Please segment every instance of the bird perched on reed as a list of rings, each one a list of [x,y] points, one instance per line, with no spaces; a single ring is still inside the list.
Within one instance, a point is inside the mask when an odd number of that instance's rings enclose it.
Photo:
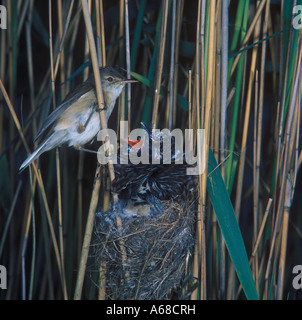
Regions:
[[[97,134],[101,128],[98,105],[95,87],[94,75],[92,73],[86,81],[71,91],[60,105],[48,116],[36,138],[39,143],[38,147],[22,164],[19,170],[22,171],[43,153],[63,144],[68,144],[68,146],[82,146],[91,141]],[[110,117],[116,102],[124,87],[127,83],[138,82],[135,80],[130,80],[125,78],[113,67],[100,68],[100,76],[105,108],[104,109],[106,121]]]

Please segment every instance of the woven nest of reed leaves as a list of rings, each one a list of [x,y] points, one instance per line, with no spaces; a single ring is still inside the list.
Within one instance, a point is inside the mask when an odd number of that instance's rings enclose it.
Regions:
[[[183,299],[189,296],[196,287],[197,283],[190,273],[191,260],[195,243],[194,239],[197,201],[192,200],[178,201],[171,200],[162,202],[162,209],[160,213],[129,217],[119,213],[118,205],[105,212],[97,215],[97,222],[95,230],[96,238],[93,249],[100,273],[100,282],[106,299],[132,299],[136,300]]]

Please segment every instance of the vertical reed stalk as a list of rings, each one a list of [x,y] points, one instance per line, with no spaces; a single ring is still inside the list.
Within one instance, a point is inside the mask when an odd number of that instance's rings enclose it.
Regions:
[[[59,271],[61,270],[61,265],[59,252],[57,243],[51,217],[44,186],[42,178],[37,169],[37,166],[33,162],[32,166],[35,172],[39,186],[41,190],[42,198],[46,213],[47,219],[49,226],[51,234],[51,238],[53,243],[55,254],[56,259]],[[0,89],[6,101],[10,111],[15,124],[22,140],[26,150],[29,154],[29,148],[27,144],[23,133],[18,119],[14,110],[14,108],[10,100],[1,80],[0,81]]]
[[[243,76],[244,62],[244,58],[245,57],[241,56],[239,65],[238,65],[236,78],[234,103],[232,115],[231,128],[229,144],[228,148],[230,153],[230,156],[226,164],[226,185],[227,189],[231,194],[232,185],[232,181],[233,157],[234,150],[236,137],[238,118],[240,99],[240,94],[243,90],[242,82]],[[235,17],[238,24],[242,19],[242,24],[240,41],[242,43],[245,37],[248,19],[249,0],[245,4],[244,9],[238,6],[237,16],[243,15],[243,17]],[[236,26],[232,41],[231,48],[235,48],[237,42],[236,38],[238,36],[236,35],[238,26]],[[232,59],[229,62],[229,71],[230,69],[230,64],[232,64]]]
[[[34,88],[34,82],[33,61],[32,45],[31,32],[32,18],[33,4],[34,4],[33,0],[31,0],[29,9],[28,14],[28,19],[26,25],[26,37],[27,51],[28,71],[29,81],[30,99],[31,111],[33,114],[34,110],[34,103],[35,99]],[[36,118],[34,118],[33,121],[33,135],[36,136],[37,132],[37,127]]]
[[[92,232],[93,226],[94,217],[98,201],[100,186],[99,171],[101,167],[97,166],[95,176],[95,181],[91,198],[86,227],[82,249],[81,257],[80,262],[75,291],[74,298],[76,300],[80,299],[82,291],[85,272]],[[86,0],[82,0],[82,8],[86,27],[89,44],[90,52],[92,60],[95,79],[96,85],[96,90],[99,108],[104,109],[104,103],[101,85],[98,62],[95,43],[94,41],[91,22],[89,12],[88,4]],[[100,110],[100,119],[102,128],[106,130],[107,126],[105,119],[104,113]]]
[[[253,238],[256,239],[257,235],[258,223],[259,201],[259,167],[260,165],[258,136],[262,137],[261,136],[261,132],[259,132],[261,129],[260,117],[259,106],[259,74],[257,69],[255,79],[255,101],[254,106],[255,104],[254,115],[254,132],[253,155],[253,212]],[[258,257],[257,253],[253,260],[252,268],[253,274],[256,283],[257,285],[258,273]],[[258,113],[259,111],[259,119],[258,117]],[[259,289],[257,287],[257,292]]]
[[[100,9],[100,13],[101,29],[101,54],[102,62],[101,64],[104,68],[106,65],[106,53],[105,40],[105,36],[104,19],[103,2],[104,1],[100,0],[100,4],[99,5]]]
[[[205,106],[204,129],[205,129],[204,136],[204,142],[205,142],[203,150],[204,154],[204,159],[208,159],[210,138],[211,127],[211,123],[210,121],[212,112],[213,92],[214,79],[213,78],[214,73],[215,41],[215,24],[216,2],[211,0],[210,4],[209,25],[208,34],[209,32],[208,54],[206,78],[206,87]],[[202,209],[202,217],[205,217],[206,213],[206,192],[207,176],[208,164],[205,160],[205,166],[204,171],[201,178],[202,179],[200,187],[202,189],[200,190]],[[204,263],[202,267],[201,278],[203,282],[204,288],[203,286],[204,291],[201,296],[202,299],[206,299],[206,295],[205,262],[205,234],[204,225],[202,220],[203,249],[203,254],[204,258],[202,259]],[[201,156],[199,153],[198,157],[200,160]]]
[[[256,69],[256,62],[258,50],[258,45],[253,48],[249,79],[248,94],[247,92],[246,106],[243,131],[242,137],[241,150],[239,166],[238,177],[237,187],[236,194],[235,212],[236,214],[238,220],[239,218],[240,209],[241,203],[241,199],[244,171],[246,152],[246,146],[248,129],[250,113],[252,95],[252,91],[254,80]],[[258,22],[255,32],[254,41],[257,42],[259,38],[260,26],[260,22]]]
[[[170,71],[169,80],[169,106],[168,111],[169,109],[168,126],[169,130],[172,131],[173,123],[173,117],[174,111],[173,111],[175,107],[174,104],[175,104],[174,99],[174,91],[175,93],[174,87],[175,61],[175,53],[176,23],[176,0],[172,0],[172,30],[171,51]]]
[[[200,33],[201,7],[201,0],[198,0],[198,13],[197,18],[196,37],[195,68],[195,72],[193,92],[194,96],[193,97],[193,109],[192,116],[194,120],[193,128],[197,129],[200,125],[199,121],[200,117],[199,116],[200,100],[199,96],[200,78],[199,58],[200,46],[199,37]],[[201,249],[202,251],[201,244],[202,241],[201,236],[201,226],[203,218],[201,208],[200,201],[199,199],[198,209],[196,229],[196,236],[194,257],[193,264],[193,276],[200,279],[201,261]],[[192,300],[197,300],[198,294],[198,288],[192,292],[191,297]],[[199,187],[201,184],[201,178],[199,175]],[[199,290],[203,291],[201,283]],[[201,197],[200,188],[199,189],[199,197]],[[196,142],[196,138],[194,137],[194,138]]]
[[[100,12],[100,1],[98,0],[95,2],[96,10],[96,43],[97,53],[99,64],[100,67],[102,64],[101,44],[101,29]]]
[[[285,139],[285,145],[283,155],[283,164],[281,184],[276,215],[271,244],[268,262],[265,275],[266,285],[266,296],[268,293],[268,284],[269,278],[271,271],[272,257],[274,252],[276,240],[277,233],[279,229],[279,224],[282,218],[282,210],[284,198],[284,194],[286,190],[286,186],[289,155],[289,145],[291,134],[294,113],[296,105],[296,100],[301,70],[301,59],[302,55],[301,44],[300,40],[300,48],[299,55],[296,60],[296,71],[294,79],[294,85],[292,88],[291,100],[286,121],[285,134],[284,141]]]
[[[163,0],[162,3],[162,11],[161,20],[160,37],[159,42],[157,66],[155,82],[154,99],[153,109],[152,122],[152,128],[156,128],[157,122],[158,111],[160,92],[161,81],[162,77],[163,65],[165,48],[166,36],[167,23],[168,15],[168,7],[169,1],[167,0]]]
[[[222,44],[221,52],[222,56],[221,61],[221,101],[220,106],[221,104],[220,135],[220,161],[224,161],[225,155],[225,144],[226,120],[227,122],[226,115],[227,106],[228,86],[228,38],[229,40],[228,27],[229,22],[228,15],[228,10],[229,8],[228,1],[222,1],[222,12],[221,35],[222,33],[221,40],[221,46]],[[222,169],[223,175],[224,177],[224,169]]]
[[[130,55],[130,42],[129,23],[129,19],[128,4],[128,0],[125,0],[125,25],[126,45],[126,59],[127,73],[127,77],[129,80],[131,76]],[[127,102],[128,118],[127,116],[128,122],[128,132],[130,135],[131,127],[131,85],[129,82],[127,85]]]

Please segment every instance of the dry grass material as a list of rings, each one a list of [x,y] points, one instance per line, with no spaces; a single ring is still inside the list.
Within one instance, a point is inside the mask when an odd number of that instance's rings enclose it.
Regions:
[[[118,225],[113,217],[120,214],[116,207],[104,213],[99,213],[96,221],[95,238],[93,246],[94,255],[98,263],[96,269],[100,266],[107,266],[100,273],[100,278],[103,279],[106,293],[106,299],[148,300],[153,299],[183,299],[189,296],[196,283],[189,270],[195,243],[195,226],[196,202],[186,201],[181,204],[174,201],[167,201],[162,204],[162,212],[157,215],[138,216],[122,219],[122,228]],[[123,241],[127,257],[125,262],[119,245]]]

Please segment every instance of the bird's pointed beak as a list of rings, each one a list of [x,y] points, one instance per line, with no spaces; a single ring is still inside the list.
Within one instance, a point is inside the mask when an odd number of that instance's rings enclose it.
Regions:
[[[122,80],[119,82],[125,84],[130,83],[134,83],[139,82],[139,81],[132,79],[124,79],[126,80]]]

